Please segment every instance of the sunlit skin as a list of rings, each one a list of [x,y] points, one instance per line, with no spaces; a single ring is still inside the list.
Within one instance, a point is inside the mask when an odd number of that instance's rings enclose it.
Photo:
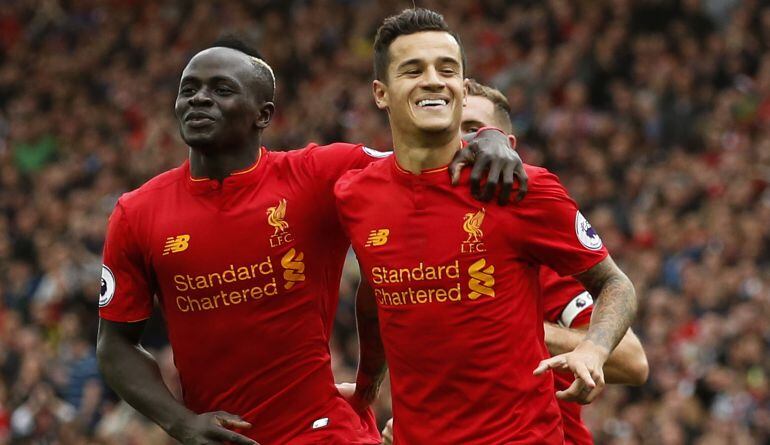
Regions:
[[[451,161],[461,142],[459,130],[463,103],[467,90],[463,76],[461,51],[458,43],[449,33],[438,31],[428,31],[397,37],[389,47],[390,61],[387,72],[387,77],[384,81],[374,80],[373,89],[376,105],[388,112],[396,157],[401,167],[418,174],[423,170],[445,166]],[[441,102],[425,104],[424,100]]]

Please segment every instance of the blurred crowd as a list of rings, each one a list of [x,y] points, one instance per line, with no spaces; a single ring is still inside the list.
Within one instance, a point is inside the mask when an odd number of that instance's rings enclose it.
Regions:
[[[635,285],[642,304],[634,327],[647,350],[651,371],[649,382],[640,388],[612,387],[584,415],[599,444],[770,444],[770,187],[770,2],[755,0],[619,0],[477,1],[421,0],[416,4],[442,12],[464,41],[472,77],[500,88],[511,101],[513,123],[524,160],[556,171]],[[411,1],[299,0],[249,0],[216,2],[127,0],[4,0],[0,2],[0,443],[137,445],[170,443],[163,433],[116,399],[100,380],[94,356],[100,259],[106,220],[118,196],[186,158],[171,111],[180,73],[190,56],[226,31],[242,31],[255,40],[278,77],[277,113],[264,139],[270,149],[298,148],[308,142],[353,141],[388,150],[390,141],[386,117],[375,109],[371,96],[371,43],[381,19],[412,5]],[[353,265],[345,270],[332,350],[338,380],[352,380],[357,354],[352,298],[357,278]],[[161,319],[151,321],[144,343],[159,357],[170,386],[177,386]],[[389,415],[386,393],[376,407],[381,421]]]

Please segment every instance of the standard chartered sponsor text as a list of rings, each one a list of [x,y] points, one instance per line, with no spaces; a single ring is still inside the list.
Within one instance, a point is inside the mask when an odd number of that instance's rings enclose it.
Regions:
[[[375,296],[379,304],[385,306],[397,306],[411,304],[426,304],[435,303],[458,302],[462,300],[462,289],[459,260],[443,265],[427,265],[421,261],[416,267],[394,268],[377,266],[371,268],[371,273]],[[438,286],[432,286],[429,282],[441,282]]]
[[[173,276],[174,287],[180,294],[176,294],[175,301],[178,309],[183,313],[213,310],[241,304],[250,301],[260,300],[266,296],[272,296],[278,294],[278,286],[274,275],[275,271],[271,257],[267,256],[264,260],[247,265],[238,266],[231,264],[223,270],[201,275],[177,274]],[[268,278],[266,282],[254,282],[259,278],[263,279]],[[223,290],[222,286],[227,286],[227,290]],[[208,294],[207,290],[214,291]]]

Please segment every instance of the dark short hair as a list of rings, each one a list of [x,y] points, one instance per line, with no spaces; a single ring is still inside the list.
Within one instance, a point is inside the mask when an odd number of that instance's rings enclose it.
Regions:
[[[251,43],[247,41],[247,38],[241,35],[233,33],[223,33],[212,43],[211,47],[224,47],[236,50],[244,53],[252,57],[255,57],[264,60],[263,58],[256,48]]]
[[[232,49],[243,53],[251,58],[251,62],[255,69],[255,73],[259,83],[266,88],[266,100],[271,101],[275,100],[275,90],[276,80],[272,69],[253,45],[249,43],[247,39],[240,35],[232,33],[221,34],[209,47],[222,47]]]
[[[374,75],[377,80],[386,81],[388,66],[390,62],[389,49],[393,41],[400,36],[429,31],[441,31],[450,34],[457,42],[460,48],[463,72],[465,73],[466,62],[463,48],[459,38],[448,26],[442,15],[434,11],[422,8],[405,9],[398,14],[385,19],[377,31],[374,44]]]
[[[502,130],[510,133],[512,130],[510,122],[510,116],[511,108],[508,100],[502,92],[492,87],[480,83],[473,79],[469,79],[468,86],[468,94],[471,96],[477,96],[487,98],[494,106],[495,112],[498,116],[499,120],[508,125],[508,128],[502,128]]]

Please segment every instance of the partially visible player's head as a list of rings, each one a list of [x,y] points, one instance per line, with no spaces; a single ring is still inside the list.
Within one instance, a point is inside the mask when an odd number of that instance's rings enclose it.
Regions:
[[[269,123],[274,110],[275,79],[271,68],[248,45],[233,37],[226,37],[216,42],[213,46],[198,53],[192,58],[183,71],[175,106],[175,111],[183,138],[190,147],[202,150],[217,150],[238,149],[247,143],[252,143]]]
[[[498,128],[510,135],[513,131],[510,116],[510,106],[508,101],[504,94],[496,89],[479,83],[473,79],[469,79],[467,83],[468,87],[468,92],[462,114],[461,131],[465,134],[470,133],[474,133],[481,127],[489,126]]]
[[[451,31],[441,15],[433,11],[418,8],[405,10],[397,15],[388,17],[378,29],[374,45],[374,67],[376,80],[372,84],[377,107],[388,111],[394,138],[401,134],[411,138],[423,138],[445,132],[457,134],[465,92],[464,79],[465,65],[463,49],[457,36]]]

